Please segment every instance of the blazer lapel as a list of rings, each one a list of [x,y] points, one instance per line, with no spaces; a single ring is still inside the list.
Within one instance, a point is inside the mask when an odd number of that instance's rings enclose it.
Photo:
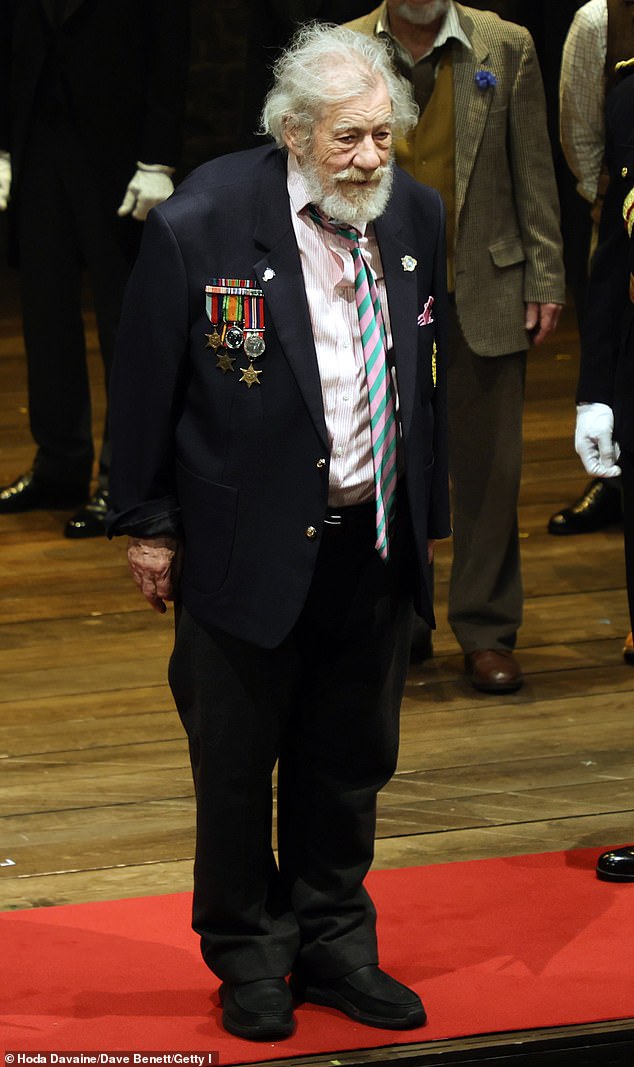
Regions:
[[[413,412],[415,391],[416,363],[418,347],[418,290],[416,269],[406,270],[403,263],[404,257],[409,256],[416,260],[414,249],[404,238],[406,231],[396,210],[389,205],[387,210],[375,223],[375,231],[380,251],[388,299],[399,400],[399,411],[403,435],[407,438]]]
[[[266,172],[261,191],[259,216],[254,238],[263,250],[263,256],[255,265],[255,273],[264,292],[266,313],[273,323],[284,353],[292,369],[316,427],[322,438],[325,448],[329,447],[324,412],[320,377],[300,258],[292,223],[286,183],[285,156],[280,153]]]
[[[475,84],[475,74],[489,58],[489,50],[474,27],[473,22],[463,9],[457,7],[462,28],[471,41],[472,51],[463,46],[454,49],[453,65],[454,77],[454,98],[456,149],[456,221],[459,220],[471,174],[480,145],[494,93],[489,90],[480,91]]]

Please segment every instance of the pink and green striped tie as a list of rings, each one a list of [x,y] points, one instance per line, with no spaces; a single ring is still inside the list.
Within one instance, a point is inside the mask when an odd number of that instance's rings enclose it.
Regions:
[[[397,428],[394,392],[387,356],[385,328],[375,278],[361,251],[359,240],[360,234],[355,228],[332,222],[325,217],[311,204],[308,210],[312,219],[320,226],[344,239],[350,246],[355,272],[355,296],[360,327],[368,392],[376,504],[376,548],[382,559],[387,560],[389,555],[389,522],[395,499],[397,483]]]

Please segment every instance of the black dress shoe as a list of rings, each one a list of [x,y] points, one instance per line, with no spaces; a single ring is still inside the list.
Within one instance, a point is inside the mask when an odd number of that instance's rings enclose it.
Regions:
[[[596,867],[597,877],[602,880],[620,882],[634,882],[634,845],[626,846],[603,853],[598,859]]]
[[[283,978],[273,978],[244,983],[224,983],[220,988],[220,998],[223,1009],[222,1022],[225,1029],[236,1036],[252,1040],[272,1041],[288,1037],[293,1033],[295,1026],[292,998],[288,985]]]
[[[76,539],[90,538],[105,535],[105,521],[109,503],[107,490],[98,489],[91,498],[65,525],[64,534],[67,538]]]
[[[548,522],[548,532],[554,535],[570,535],[593,532],[618,523],[623,520],[622,503],[620,488],[610,484],[610,479],[595,478],[587,485],[582,495],[570,506],[553,515]]]
[[[87,492],[85,488],[69,487],[49,483],[39,480],[31,469],[20,476],[10,485],[0,489],[0,514],[10,514],[39,509],[62,509],[75,507],[86,498]]]
[[[336,1008],[354,1020],[366,1025],[385,1029],[404,1030],[422,1026],[426,1021],[426,1014],[421,1001],[416,993],[384,972],[377,965],[366,965],[343,977],[329,981],[325,980],[305,978],[297,974],[291,975],[290,986],[293,994],[299,1002],[307,1002]]]

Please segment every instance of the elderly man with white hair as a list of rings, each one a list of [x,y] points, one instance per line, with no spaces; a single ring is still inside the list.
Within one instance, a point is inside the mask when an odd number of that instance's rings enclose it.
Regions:
[[[433,625],[430,567],[435,539],[449,534],[446,439],[446,312],[444,214],[441,198],[392,165],[392,142],[417,120],[407,85],[394,73],[384,44],[339,27],[304,29],[279,62],[263,115],[263,129],[276,143],[212,161],[189,176],[169,202],[150,213],[141,253],[128,288],[112,385],[112,534],[128,534],[132,575],[153,607],[164,612],[166,598],[175,600],[176,634],[169,681],[188,737],[198,805],[193,919],[206,964],[220,979],[224,1027],[243,1038],[275,1040],[294,1030],[293,998],[330,1006],[367,1025],[402,1030],[423,1025],[425,1014],[419,995],[379,969],[375,909],[363,883],[373,857],[377,794],[396,769],[399,710],[407,669],[414,607]],[[273,772],[277,763],[277,857],[272,842]]]

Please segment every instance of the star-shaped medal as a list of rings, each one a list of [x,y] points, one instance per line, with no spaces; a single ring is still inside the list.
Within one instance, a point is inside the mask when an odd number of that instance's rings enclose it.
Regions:
[[[207,341],[206,348],[211,348],[215,350],[219,347],[221,339],[220,335],[214,326],[214,331],[210,334],[205,334]]]
[[[244,381],[250,389],[253,384],[260,384],[259,377],[263,371],[259,370],[256,370],[251,363],[248,368],[239,368],[242,372],[242,376],[238,381]]]
[[[223,374],[225,374],[229,371],[233,371],[234,369],[233,365],[235,361],[236,357],[229,356],[228,352],[222,352],[218,354],[216,367],[222,370]]]

